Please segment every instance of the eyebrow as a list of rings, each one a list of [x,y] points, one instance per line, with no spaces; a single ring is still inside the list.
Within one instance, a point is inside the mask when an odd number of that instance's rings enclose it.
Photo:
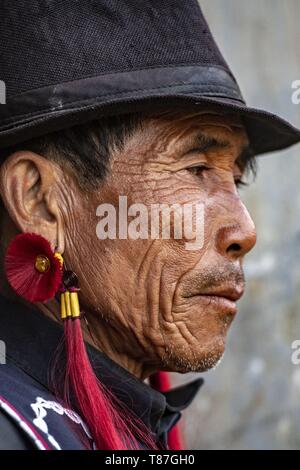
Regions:
[[[193,152],[196,150],[200,152],[203,152],[214,149],[230,148],[230,142],[227,140],[223,140],[210,137],[206,136],[200,133],[195,135],[190,143],[193,148],[186,153]],[[255,166],[255,155],[248,141],[242,147],[240,152],[235,161],[242,172],[247,171],[249,168],[253,170],[253,163]]]
[[[203,152],[214,148],[226,148],[230,147],[230,145],[229,141],[224,141],[206,136],[202,134],[197,134],[193,139],[192,141],[193,149],[190,150],[193,151],[196,149],[199,150]]]

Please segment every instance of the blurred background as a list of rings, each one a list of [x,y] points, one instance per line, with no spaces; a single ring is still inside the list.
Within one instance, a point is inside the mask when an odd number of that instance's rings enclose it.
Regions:
[[[202,375],[206,382],[195,401],[184,414],[183,425],[188,449],[300,449],[300,367],[291,363],[292,342],[300,337],[300,145],[289,150],[259,157],[257,178],[251,186],[241,191],[242,197],[248,207],[257,227],[258,237],[256,248],[248,257],[245,267],[247,282],[246,294],[240,303],[239,314],[230,332],[226,353],[222,363],[217,369]],[[200,3],[219,46],[237,78],[248,104],[275,112],[292,122],[300,128],[300,105],[291,104],[292,82],[300,79],[300,0],[200,0]],[[173,375],[173,383],[181,383],[191,380],[193,374]]]

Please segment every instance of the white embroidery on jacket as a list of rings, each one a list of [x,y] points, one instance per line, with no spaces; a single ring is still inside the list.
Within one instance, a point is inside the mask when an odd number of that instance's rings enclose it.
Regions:
[[[81,418],[77,413],[69,409],[64,408],[62,405],[55,401],[50,401],[45,399],[41,397],[36,397],[36,402],[30,405],[33,410],[35,414],[36,418],[33,419],[33,424],[46,434],[49,441],[57,450],[61,450],[60,446],[53,436],[48,432],[48,426],[45,420],[47,414],[47,410],[52,410],[60,415],[66,415],[70,419],[77,424],[81,425],[81,426],[88,438],[92,440],[92,437],[87,426]]]

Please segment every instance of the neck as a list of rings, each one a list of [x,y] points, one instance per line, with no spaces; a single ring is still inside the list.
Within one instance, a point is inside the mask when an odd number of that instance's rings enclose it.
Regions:
[[[85,341],[91,345],[96,349],[104,353],[112,360],[128,371],[139,379],[144,380],[154,373],[158,369],[146,365],[141,359],[141,354],[137,354],[134,358],[132,354],[126,353],[124,346],[127,346],[126,337],[118,332],[106,321],[98,314],[97,316],[93,315],[85,315],[81,320],[81,324]],[[61,322],[60,315],[60,306],[58,301],[54,299],[46,304],[39,304],[38,309],[44,314],[55,321]]]

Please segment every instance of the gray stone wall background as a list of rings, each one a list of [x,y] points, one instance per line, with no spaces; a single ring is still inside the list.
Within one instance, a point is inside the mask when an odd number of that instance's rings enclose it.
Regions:
[[[259,158],[257,181],[248,188],[242,190],[242,195],[257,225],[258,237],[257,246],[246,262],[247,292],[240,304],[239,314],[230,332],[226,354],[222,363],[216,370],[203,375],[207,382],[196,400],[185,414],[183,422],[188,449],[300,449],[300,367],[291,364],[291,343],[300,336],[300,145],[286,151]],[[291,83],[300,78],[300,0],[200,0],[201,5],[219,45],[236,76],[248,103],[278,113],[300,127],[300,105],[293,105],[291,99]],[[190,380],[194,375],[190,374],[184,376],[174,375],[174,382],[179,383]]]

